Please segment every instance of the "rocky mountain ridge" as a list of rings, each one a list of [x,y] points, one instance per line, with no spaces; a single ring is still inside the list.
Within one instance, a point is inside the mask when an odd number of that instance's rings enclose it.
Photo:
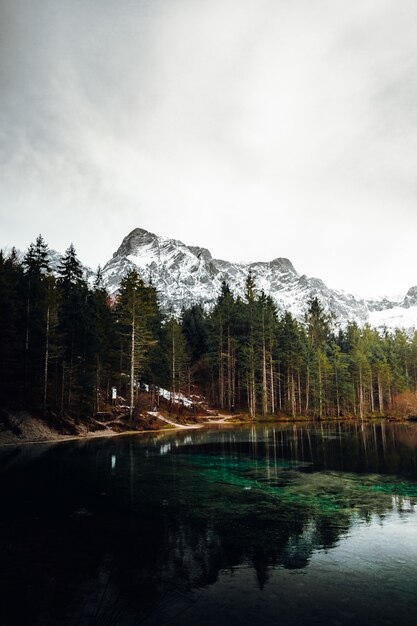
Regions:
[[[196,246],[188,246],[181,241],[159,236],[138,227],[126,236],[117,250],[103,268],[103,281],[110,293],[116,294],[122,277],[129,269],[136,268],[145,281],[151,280],[157,289],[164,309],[178,315],[182,309],[198,302],[208,309],[215,303],[223,281],[228,283],[234,295],[243,297],[246,278],[251,271],[258,290],[262,290],[273,298],[279,311],[288,310],[298,319],[303,321],[309,298],[318,297],[326,309],[333,312],[341,324],[351,320],[361,324],[369,323],[374,326],[401,327],[408,329],[417,326],[417,287],[411,287],[402,301],[360,299],[351,294],[328,288],[321,279],[299,274],[288,259],[279,257],[269,262],[235,263],[220,259],[214,259],[208,249]]]

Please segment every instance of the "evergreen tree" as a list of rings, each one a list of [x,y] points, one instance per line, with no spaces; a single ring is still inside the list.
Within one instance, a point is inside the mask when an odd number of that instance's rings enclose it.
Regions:
[[[82,412],[89,410],[89,398],[92,392],[92,384],[89,376],[86,358],[88,347],[88,285],[83,279],[82,266],[77,257],[73,244],[70,244],[63,257],[58,268],[59,308],[59,321],[58,330],[60,334],[62,350],[61,369],[61,412],[66,408],[70,409],[78,407]]]
[[[306,316],[306,322],[308,335],[310,344],[308,368],[307,375],[309,379],[308,388],[308,394],[312,389],[313,395],[314,412],[321,419],[328,404],[328,399],[326,395],[330,366],[327,355],[331,324],[331,317],[324,310],[318,298],[313,298],[308,303],[308,310]]]
[[[35,242],[30,244],[27,252],[24,257],[23,264],[27,274],[38,276],[50,273],[50,263],[48,246],[43,239],[42,235],[38,235]]]
[[[68,292],[75,286],[83,282],[83,273],[82,266],[77,257],[75,249],[72,243],[71,243],[60,262],[58,269],[59,280],[64,292]]]
[[[6,256],[1,250],[0,257],[0,326],[1,330],[0,353],[0,401],[3,407],[25,404],[24,385],[25,342],[26,310],[25,302],[26,298],[23,268],[19,262],[14,248],[10,254]]]
[[[117,347],[116,331],[114,317],[111,310],[109,297],[102,284],[100,270],[98,270],[95,279],[93,289],[88,292],[86,323],[86,359],[91,387],[95,392],[92,397],[92,411],[97,412],[101,411],[101,398],[103,385],[105,390],[103,400],[108,398],[110,386],[110,382],[113,378],[116,367],[115,358]]]
[[[131,270],[122,278],[116,309],[116,313],[121,343],[121,374],[123,374],[123,365],[128,364],[129,391],[130,401],[130,414],[132,418],[135,401],[135,392],[138,388],[139,375],[146,368],[146,357],[149,346],[157,340],[152,336],[151,321],[155,313],[153,298],[149,297],[149,290],[139,276],[136,270]]]
[[[190,306],[192,307],[182,312],[182,328],[187,344],[187,348],[193,365],[195,365],[206,353],[208,349],[208,337],[207,320],[201,305],[197,304]]]
[[[183,334],[181,323],[172,316],[165,323],[165,328],[167,340],[166,345],[168,346],[169,354],[170,387],[174,400],[176,393],[187,393],[190,389],[190,383],[189,356],[187,352],[187,348],[185,338]]]
[[[257,398],[256,379],[256,330],[258,321],[257,318],[257,308],[256,306],[257,296],[254,277],[250,271],[245,284],[245,297],[247,304],[247,315],[246,319],[247,325],[247,330],[246,341],[244,347],[244,352],[246,364],[246,376],[247,398],[249,413],[251,417],[256,417],[256,402]]]
[[[47,369],[46,353],[48,353],[47,345],[49,341],[50,321],[50,298],[51,282],[49,278],[50,266],[48,247],[40,234],[36,239],[35,243],[31,243],[23,260],[23,266],[25,273],[26,307],[25,348],[24,381],[24,394],[33,406],[46,405]],[[43,385],[38,384],[43,379]]]

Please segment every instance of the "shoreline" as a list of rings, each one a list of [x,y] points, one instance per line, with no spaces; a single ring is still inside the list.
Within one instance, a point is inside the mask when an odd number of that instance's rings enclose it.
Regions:
[[[244,421],[233,419],[234,416],[221,416],[221,419],[207,421],[206,423],[192,424],[185,425],[172,422],[167,423],[167,426],[160,429],[138,430],[129,430],[118,432],[112,430],[104,431],[91,431],[85,434],[73,435],[66,436],[57,434],[57,438],[52,438],[29,440],[19,440],[4,442],[0,442],[0,449],[25,445],[47,444],[62,443],[72,441],[85,441],[97,439],[103,439],[124,436],[139,435],[160,433],[167,433],[177,431],[206,429],[215,426],[232,426],[259,425],[259,426],[298,423],[296,424],[327,423],[335,422],[336,423],[345,422],[370,423],[376,421],[386,421],[392,423],[412,423],[416,420],[398,419],[390,417],[367,418],[362,420],[357,418],[336,418],[320,421],[310,418],[281,418],[273,420],[255,419],[249,419]]]
[[[127,435],[140,435],[148,433],[155,433],[170,432],[178,430],[182,430],[181,427],[166,427],[168,428],[144,430],[132,430],[120,432],[110,431],[98,431],[85,434],[87,435],[59,436],[58,434],[57,438],[38,440],[17,440],[14,442],[0,443],[0,449],[6,447],[14,447],[24,445],[49,444],[56,443],[62,443],[70,441],[90,440],[110,438]],[[191,426],[190,424],[189,429],[204,428],[206,425],[201,425]]]
[[[167,426],[160,429],[138,430],[129,430],[118,432],[111,430],[105,431],[101,430],[95,431],[91,431],[86,434],[72,435],[67,436],[58,434],[56,438],[52,438],[31,440],[17,440],[8,442],[0,442],[0,448],[11,447],[16,447],[24,445],[49,444],[66,442],[71,441],[84,441],[104,438],[111,438],[120,436],[135,435],[141,435],[149,433],[167,433],[175,431],[194,430],[208,428],[211,426],[232,425],[247,423],[247,422],[232,421],[231,419],[223,419],[205,423],[184,425],[171,422],[167,423]]]

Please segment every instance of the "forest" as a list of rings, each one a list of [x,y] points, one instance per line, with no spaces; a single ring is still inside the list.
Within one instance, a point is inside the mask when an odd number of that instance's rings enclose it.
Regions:
[[[21,259],[14,248],[8,253],[0,252],[0,408],[23,408],[37,412],[74,413],[82,417],[95,414],[110,402],[112,386],[125,399],[133,417],[141,383],[190,395],[192,390],[205,396],[212,407],[231,412],[242,412],[251,417],[293,417],[328,418],[386,416],[413,416],[417,414],[417,332],[412,336],[401,330],[380,332],[368,326],[361,328],[353,322],[342,328],[317,299],[309,300],[303,323],[294,319],[289,312],[278,312],[271,297],[257,289],[255,276],[248,274],[244,298],[235,298],[225,282],[214,307],[206,311],[199,303],[183,311],[179,319],[163,310],[151,281],[146,284],[134,269],[122,278],[118,295],[111,298],[104,287],[99,267],[92,284],[88,284],[72,243],[67,249],[56,271],[52,272],[48,247],[40,234]]]

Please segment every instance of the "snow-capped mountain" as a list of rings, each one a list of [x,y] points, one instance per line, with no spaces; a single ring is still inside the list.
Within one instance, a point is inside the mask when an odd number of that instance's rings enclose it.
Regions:
[[[182,309],[198,302],[207,308],[213,305],[220,291],[222,282],[226,281],[235,295],[243,296],[247,277],[250,271],[255,279],[257,289],[271,295],[280,311],[288,310],[299,320],[304,319],[308,301],[311,297],[318,297],[325,308],[333,313],[342,324],[350,320],[363,324],[368,322],[374,326],[399,326],[407,328],[417,326],[417,287],[412,287],[402,301],[394,302],[387,299],[367,301],[346,293],[328,288],[322,280],[299,274],[287,258],[276,258],[270,262],[236,263],[213,258],[208,250],[204,248],[186,245],[180,241],[158,236],[138,227],[125,237],[118,249],[103,268],[104,283],[111,294],[117,292],[121,278],[129,269],[136,268],[146,283],[150,279],[160,294],[161,306],[177,315]]]

